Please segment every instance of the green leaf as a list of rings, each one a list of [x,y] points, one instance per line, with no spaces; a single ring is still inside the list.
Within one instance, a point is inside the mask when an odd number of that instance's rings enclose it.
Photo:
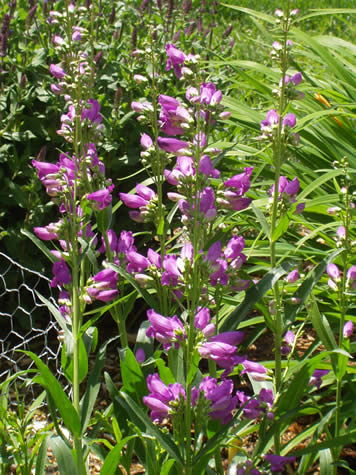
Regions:
[[[70,337],[69,343],[65,337],[65,340],[61,352],[61,363],[64,374],[67,379],[72,383],[73,381],[74,366],[73,363],[73,339],[71,335]],[[82,338],[80,338],[79,343],[79,374],[78,376],[80,384],[84,380],[87,375],[88,371],[88,357],[86,349]],[[70,350],[68,351],[67,345],[70,344]]]
[[[38,452],[36,463],[35,471],[35,475],[45,475],[46,463],[47,459],[47,455],[48,441],[49,437],[46,437],[43,441]]]
[[[321,451],[319,455],[320,459],[320,475],[332,475],[334,470],[333,469],[333,458],[332,453],[329,449],[325,449]]]
[[[272,241],[275,242],[287,231],[289,225],[290,219],[289,215],[286,212],[280,219],[277,226],[274,230],[272,237]]]
[[[140,287],[136,280],[125,270],[121,267],[111,263],[108,266],[117,272],[129,282],[137,291],[142,297],[145,301],[149,307],[156,310],[159,309],[159,305],[156,299],[144,289]]]
[[[90,374],[87,384],[85,392],[80,402],[81,416],[81,432],[83,436],[88,426],[89,421],[97,398],[98,393],[100,389],[101,381],[101,373],[104,367],[107,347],[111,342],[115,341],[119,337],[116,337],[109,340],[104,344],[100,348],[96,357],[93,369]]]
[[[320,170],[318,171],[322,173],[321,176],[311,182],[298,196],[298,200],[302,200],[306,198],[311,192],[313,192],[318,189],[321,185],[330,180],[334,178],[343,174],[345,172],[341,169],[335,169],[337,170],[332,170],[325,173],[325,170]]]
[[[293,295],[293,298],[301,299],[299,305],[289,304],[285,305],[285,326],[287,327],[294,322],[296,316],[302,308],[307,298],[310,294],[314,287],[320,279],[325,272],[326,267],[328,263],[335,259],[335,257],[341,253],[344,249],[338,249],[325,259],[314,269],[310,271],[308,275],[302,284]]]
[[[321,341],[326,348],[326,349],[330,351],[334,350],[338,348],[334,335],[331,329],[328,321],[325,316],[320,314],[318,306],[314,298],[311,298],[311,304],[310,315],[313,326],[317,333]]]
[[[176,462],[172,459],[167,459],[162,466],[160,473],[160,475],[169,475],[171,469],[175,463]]]
[[[232,5],[222,3],[223,6],[236,10],[246,13],[249,15],[275,25],[276,20],[274,16],[262,13],[258,11],[253,10],[243,7]]]
[[[67,475],[77,475],[78,473],[74,458],[73,457],[72,452],[62,439],[58,436],[52,436],[48,438],[49,446],[52,450],[56,458],[60,474]]]
[[[72,335],[69,324],[67,322],[57,308],[47,299],[35,290],[36,294],[39,298],[47,307],[50,311],[64,332],[65,337],[68,341],[72,339]]]
[[[37,238],[34,234],[29,231],[25,229],[21,229],[21,234],[22,234],[30,239],[43,253],[50,261],[50,262],[54,263],[57,259],[56,258],[45,245],[41,240]]]
[[[130,440],[137,437],[137,435],[134,435],[127,437],[122,440],[114,447],[110,451],[106,457],[103,465],[100,471],[100,475],[113,475],[115,474],[122,455],[123,448]]]
[[[29,351],[22,351],[34,361],[40,373],[41,377],[40,381],[46,390],[52,397],[56,405],[65,425],[75,437],[80,437],[81,425],[78,414],[57,380],[45,364],[33,353]]]
[[[128,347],[124,349],[120,350],[120,360],[121,374],[123,386],[124,391],[134,398],[138,403],[141,403],[142,399],[146,392],[146,382],[142,371],[140,366],[137,361],[134,354]]]
[[[256,216],[256,217],[262,228],[267,238],[270,239],[270,227],[262,211],[254,205],[253,201],[250,205],[252,207],[251,208]]]
[[[259,283],[246,291],[245,299],[243,301],[223,322],[220,328],[220,332],[231,331],[236,329],[238,325],[248,314],[256,303],[273,287],[275,283],[295,265],[295,261],[285,260],[280,266],[268,272]]]
[[[353,444],[356,439],[356,430],[352,430],[347,435],[343,435],[338,437],[334,437],[331,439],[315,444],[309,444],[305,449],[297,450],[293,455],[298,456],[305,454],[312,453],[318,453],[323,450],[326,449],[343,447],[346,445]]]

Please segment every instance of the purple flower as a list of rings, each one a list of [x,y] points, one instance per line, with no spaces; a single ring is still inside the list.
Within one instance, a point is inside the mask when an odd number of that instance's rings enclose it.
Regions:
[[[140,142],[143,148],[146,150],[152,146],[153,144],[153,142],[151,138],[148,134],[144,133],[145,134],[142,134]]]
[[[172,97],[164,95],[160,95],[158,100],[161,105],[162,109],[159,118],[160,127],[162,131],[168,135],[180,135],[184,133],[184,128],[193,120],[190,114],[186,108],[182,106],[179,101]]]
[[[236,396],[232,397],[233,387],[233,382],[230,380],[224,380],[218,385],[216,379],[206,376],[199,385],[199,391],[204,393],[205,397],[210,401],[209,414],[211,418],[215,420],[220,419],[222,424],[227,424],[232,418],[232,411],[236,408],[237,400]]]
[[[55,78],[60,79],[64,78],[66,76],[66,72],[60,66],[55,64],[51,64],[50,67],[50,72]]]
[[[224,255],[226,259],[229,259],[234,260],[238,257],[241,256],[242,250],[244,249],[245,245],[245,241],[243,237],[235,236],[233,236],[228,243],[224,251]]]
[[[211,160],[209,156],[207,155],[203,155],[200,160],[199,163],[199,172],[208,177],[210,176],[214,178],[218,178],[220,175],[220,171],[214,168]]]
[[[347,279],[350,280],[356,280],[356,265],[354,265],[350,267],[347,272]]]
[[[344,338],[350,338],[354,331],[354,325],[352,321],[347,321],[349,322],[346,322],[343,328],[343,334]]]
[[[147,329],[146,335],[149,337],[156,338],[161,344],[162,342],[164,349],[169,350],[172,346],[172,342],[177,348],[179,341],[186,337],[183,324],[175,314],[173,317],[166,317],[159,314],[152,309],[147,311],[148,319],[152,325]]]
[[[197,329],[204,330],[206,326],[210,323],[211,316],[210,315],[210,311],[208,308],[204,307],[205,308],[199,308],[197,313],[195,314],[194,323],[194,324]]]
[[[299,85],[302,81],[302,76],[301,72],[299,72],[295,74],[291,77],[291,80],[294,84],[295,86]]]
[[[100,113],[100,103],[96,100],[92,99],[88,99],[87,104],[88,102],[89,108],[85,108],[82,110],[81,117],[82,120],[88,119],[90,121],[96,124],[101,124],[102,120],[102,117]]]
[[[126,256],[128,263],[127,268],[127,272],[132,273],[139,273],[145,270],[150,265],[150,261],[147,258],[133,250],[129,250],[126,254]]]
[[[333,263],[329,263],[326,268],[327,274],[328,274],[330,278],[337,282],[340,281],[340,272],[337,266]]]
[[[309,381],[308,385],[311,386],[315,385],[317,389],[320,389],[321,383],[322,385],[322,377],[329,373],[329,370],[315,370],[312,375]]]
[[[239,357],[236,355],[237,349],[236,345],[240,343],[245,335],[241,332],[226,332],[221,334],[211,337],[207,342],[203,343],[199,349],[199,353],[202,358],[212,359],[216,364],[225,369],[223,377],[227,376],[232,371],[234,367],[241,362],[244,358]]]
[[[88,199],[94,201],[98,204],[98,209],[101,210],[110,205],[112,201],[112,198],[111,193],[114,188],[114,185],[110,185],[109,187],[104,189],[98,190],[92,193],[87,196]]]
[[[340,240],[342,240],[346,238],[346,230],[344,226],[340,226],[340,228],[339,226],[336,232],[337,236]]]
[[[167,286],[171,285],[173,286],[177,286],[179,280],[183,280],[182,270],[184,269],[184,262],[175,255],[165,255],[163,262],[163,267],[164,271],[161,278],[161,284]]]
[[[277,125],[278,125],[279,121],[279,116],[275,109],[271,109],[273,110],[268,111],[266,117],[266,119],[261,122],[261,130],[264,131],[268,131],[268,132]]]
[[[174,73],[179,80],[182,76],[182,67],[187,57],[184,52],[181,51],[176,48],[174,44],[171,43],[166,45],[166,52],[168,59],[167,58],[166,69],[167,71],[171,69],[172,66],[174,71]]]
[[[213,189],[211,187],[208,187],[204,188],[200,196],[200,211],[203,215],[205,219],[205,220],[209,221],[213,220],[216,216],[217,212],[217,210],[215,206],[215,198]]]
[[[253,167],[245,167],[244,169],[244,173],[239,174],[232,177],[231,178],[224,182],[224,186],[227,187],[235,188],[236,190],[237,196],[241,196],[247,192],[249,190],[250,186],[250,179],[253,169]]]
[[[155,422],[160,422],[171,413],[174,411],[173,407],[170,403],[177,403],[181,398],[185,399],[185,391],[181,384],[177,383],[165,385],[157,373],[147,376],[147,385],[150,392],[148,396],[143,397],[143,402],[151,411],[150,417]]]
[[[274,472],[283,472],[284,468],[285,465],[291,463],[295,462],[296,458],[297,457],[288,457],[270,454],[266,455],[264,455],[264,459],[269,463],[271,464],[271,471]]]
[[[262,365],[258,363],[252,361],[244,360],[242,364],[244,368],[241,372],[241,374],[243,374],[247,373],[253,380],[258,381],[264,381],[266,378],[267,369]]]
[[[273,405],[274,399],[272,390],[267,390],[263,388],[257,398],[252,398],[247,395],[241,391],[237,391],[236,394],[240,403],[240,407],[244,406],[243,410],[243,414],[246,418],[251,419],[255,419],[267,414],[268,419],[273,419],[272,407]]]
[[[135,356],[135,357],[138,363],[143,363],[145,360],[145,353],[143,349],[144,348],[140,348],[136,351]]]
[[[298,269],[296,269],[292,271],[286,276],[286,281],[289,283],[294,283],[300,278]]]
[[[282,121],[283,128],[284,127],[294,128],[296,124],[296,118],[295,114],[291,113],[287,114],[286,114]]]
[[[118,294],[118,290],[116,289],[118,280],[118,274],[114,270],[106,268],[108,269],[104,269],[93,276],[92,280],[92,284],[88,285],[87,292],[88,296],[87,300],[89,304],[93,300],[97,300],[105,302],[108,302],[114,299]]]
[[[158,137],[157,142],[160,148],[166,152],[175,153],[179,151],[189,147],[189,143],[184,141],[178,140],[180,139],[170,138]]]
[[[293,332],[288,330],[284,337],[284,343],[281,347],[281,354],[285,356],[289,354],[290,352],[295,339],[295,336]]]
[[[55,287],[58,285],[65,285],[70,283],[71,281],[71,277],[69,269],[64,259],[61,259],[55,262],[54,263],[52,269],[54,276],[54,277],[51,282],[51,287]]]

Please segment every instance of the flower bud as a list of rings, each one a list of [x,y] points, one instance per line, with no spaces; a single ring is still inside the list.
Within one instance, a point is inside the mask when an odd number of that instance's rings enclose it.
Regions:
[[[352,321],[347,321],[349,322],[346,322],[343,328],[343,334],[344,338],[350,338],[354,331],[354,326]]]

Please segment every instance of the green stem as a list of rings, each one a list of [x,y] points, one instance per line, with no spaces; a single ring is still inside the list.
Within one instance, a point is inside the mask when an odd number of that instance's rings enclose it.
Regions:
[[[73,308],[72,333],[74,346],[73,355],[73,382],[72,386],[73,390],[73,405],[80,418],[80,386],[79,363],[79,349],[80,339],[79,335],[81,323],[81,315],[79,297],[79,278],[77,252],[78,249],[77,242],[73,242],[72,269],[72,296]],[[74,445],[76,456],[76,461],[79,475],[85,475],[86,472],[84,464],[82,442],[81,438],[74,436]]]

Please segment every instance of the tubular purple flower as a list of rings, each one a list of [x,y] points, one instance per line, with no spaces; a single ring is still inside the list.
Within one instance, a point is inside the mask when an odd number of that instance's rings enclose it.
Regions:
[[[245,246],[245,241],[243,237],[237,236],[233,236],[228,243],[224,251],[224,255],[226,259],[235,259],[240,256]]]
[[[152,146],[153,146],[153,142],[151,138],[148,134],[144,133],[141,137],[140,142],[143,148],[146,150]]]
[[[210,315],[210,311],[208,308],[204,307],[199,309],[194,318],[194,324],[197,329],[204,330],[206,326],[210,323],[211,316]]]
[[[284,470],[284,466],[287,464],[292,463],[296,461],[296,457],[289,457],[270,454],[266,455],[264,455],[264,459],[269,463],[271,464],[271,471],[274,472],[283,472]]]
[[[354,325],[352,321],[347,321],[349,322],[346,322],[343,328],[343,334],[344,338],[350,338],[354,331]]]
[[[60,259],[59,261],[54,262],[52,269],[54,276],[54,277],[51,282],[51,287],[55,287],[58,285],[65,285],[70,283],[71,281],[71,277],[69,269],[64,259]]]
[[[226,181],[224,182],[224,186],[229,187],[236,188],[237,190],[237,194],[238,196],[242,196],[244,194],[249,190],[250,186],[250,178],[252,174],[253,168],[254,167],[245,167],[244,169],[244,173],[239,174],[232,177]]]
[[[266,379],[267,369],[262,365],[258,363],[252,361],[245,360],[242,364],[244,368],[245,369],[241,371],[241,375],[247,373],[253,380],[258,381],[263,381]]]
[[[299,72],[295,74],[291,77],[291,80],[294,84],[295,86],[299,85],[302,81],[302,76],[301,72]]]
[[[156,339],[163,344],[163,346],[167,351],[171,348],[173,343],[177,348],[178,344],[177,340],[182,340],[185,336],[184,326],[177,316],[175,315],[172,317],[166,317],[159,314],[152,309],[147,311],[147,317],[151,324],[151,326],[147,329],[146,334],[148,337],[152,337]]]
[[[222,424],[227,424],[232,418],[232,411],[236,408],[237,400],[236,396],[232,397],[233,387],[233,382],[230,380],[224,380],[218,386],[217,379],[206,376],[199,385],[199,391],[204,392],[205,396],[210,402],[209,415],[213,420],[220,419]]]
[[[284,191],[286,193],[290,196],[293,196],[297,194],[299,190],[300,186],[299,180],[296,176],[293,180],[286,184]]]
[[[154,251],[150,248],[149,248],[147,253],[147,257],[151,263],[152,264],[158,269],[162,268],[161,267],[161,258],[160,254]]]
[[[128,261],[127,270],[130,273],[139,273],[145,270],[150,265],[150,261],[142,255],[132,250],[131,250],[126,253],[126,257]]]
[[[317,389],[320,389],[322,382],[322,377],[328,374],[329,372],[329,370],[315,370],[309,380],[308,385],[311,386],[315,385]]]
[[[160,148],[165,151],[168,152],[175,153],[181,150],[185,149],[189,147],[189,143],[184,141],[178,140],[180,139],[170,138],[158,137],[157,142]]]
[[[112,198],[111,193],[114,188],[114,185],[110,185],[109,187],[101,190],[98,190],[88,195],[87,197],[89,200],[97,202],[99,210],[103,210],[103,209],[111,204],[112,200]]]
[[[58,235],[56,233],[52,232],[51,232],[45,227],[34,227],[33,230],[38,238],[45,241],[54,240],[58,239]]]
[[[149,395],[144,397],[143,400],[144,404],[150,408],[151,410],[150,418],[155,422],[160,422],[172,412],[172,409],[169,403],[179,401],[180,398],[185,399],[185,391],[181,384],[177,383],[166,385],[164,384],[157,373],[147,376],[147,385],[150,392]]]
[[[340,226],[340,228],[339,226],[336,232],[337,236],[340,240],[347,238],[346,237],[346,230],[344,226]]]
[[[350,280],[356,280],[356,265],[354,265],[350,267],[347,272],[347,279]]]
[[[60,168],[57,164],[53,164],[48,162],[41,162],[36,160],[32,160],[32,165],[38,170],[38,174],[40,181],[48,175],[53,175],[58,173]]]
[[[214,168],[211,160],[209,156],[207,155],[203,155],[200,160],[199,163],[199,172],[208,177],[210,176],[214,178],[218,178],[220,175],[220,171]]]
[[[166,69],[167,71],[171,69],[172,66],[174,71],[174,73],[179,80],[182,76],[182,67],[187,57],[184,52],[181,51],[176,48],[174,44],[171,43],[166,45],[166,52],[168,59],[167,58]]]
[[[287,114],[286,114],[283,119],[282,122],[283,127],[285,127],[294,128],[296,124],[296,118],[295,114],[291,113]]]
[[[340,279],[340,272],[337,266],[333,263],[329,263],[326,268],[327,273],[331,279],[332,278],[335,281],[339,281]]]
[[[50,67],[50,72],[55,78],[60,79],[64,78],[66,75],[66,73],[63,68],[62,69],[59,65],[53,64],[51,64]]]
[[[121,200],[127,207],[132,208],[137,208],[144,207],[147,205],[148,201],[143,198],[143,197],[133,194],[124,193],[120,193],[119,195]]]
[[[214,336],[209,339],[209,342],[220,342],[235,346],[239,345],[243,340],[245,336],[245,333],[240,331],[233,331],[229,332],[224,332]]]
[[[217,241],[210,246],[207,253],[207,259],[211,264],[215,263],[218,258],[221,257],[222,253],[222,247],[220,241]]]
[[[138,348],[135,354],[135,357],[138,363],[140,364],[144,362],[145,360],[145,353],[143,349],[144,348]]]
[[[300,278],[298,269],[296,269],[292,271],[286,276],[286,281],[289,283],[294,283]]]
[[[61,86],[56,84],[51,84],[50,87],[51,91],[55,94],[60,95],[63,91],[63,90]]]

